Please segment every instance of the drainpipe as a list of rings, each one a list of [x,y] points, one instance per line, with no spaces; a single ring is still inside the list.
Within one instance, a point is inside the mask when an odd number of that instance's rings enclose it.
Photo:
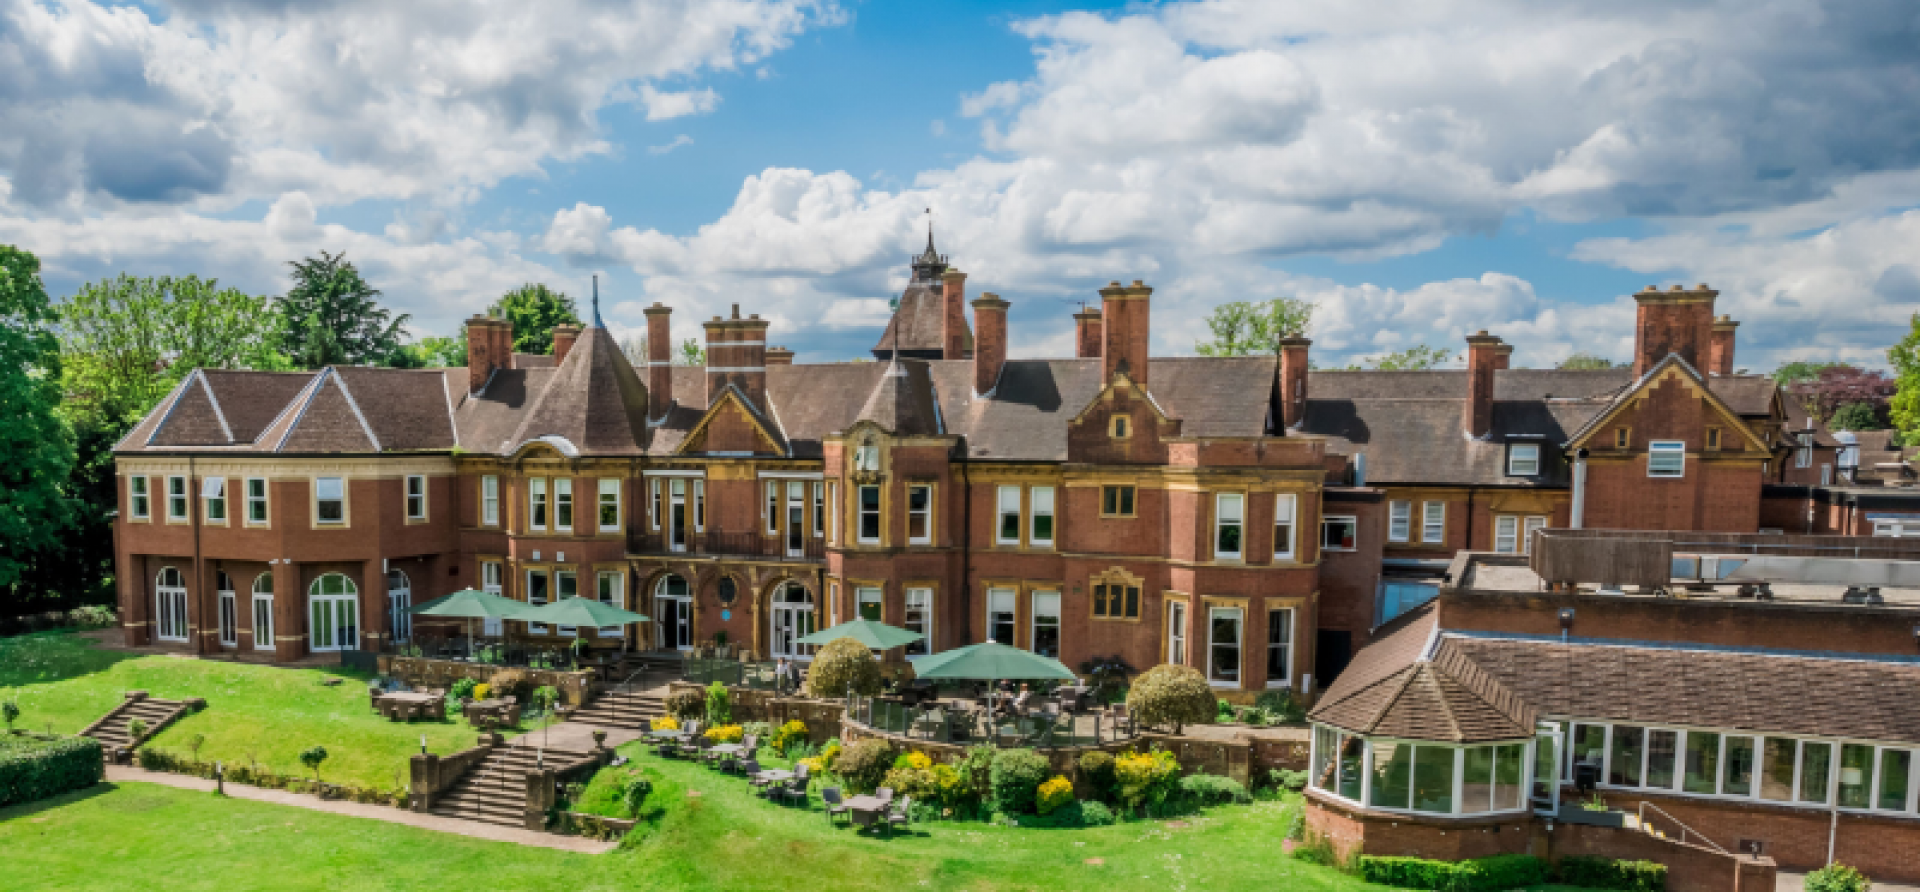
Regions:
[[[1588,450],[1584,447],[1576,451],[1574,458],[1572,488],[1572,500],[1570,516],[1570,528],[1575,529],[1582,529],[1584,520],[1585,496]]]

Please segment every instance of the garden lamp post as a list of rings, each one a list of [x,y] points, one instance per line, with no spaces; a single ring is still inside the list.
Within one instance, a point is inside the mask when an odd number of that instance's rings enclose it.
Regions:
[[[216,781],[216,794],[220,795],[224,795],[224,774],[223,763],[217,759],[215,764],[214,777]]]
[[[426,735],[422,734],[420,738],[420,750],[423,755],[428,754],[428,743]]]

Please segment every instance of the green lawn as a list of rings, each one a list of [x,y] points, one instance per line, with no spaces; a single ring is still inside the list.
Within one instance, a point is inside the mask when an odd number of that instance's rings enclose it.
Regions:
[[[326,780],[390,789],[405,781],[408,756],[418,752],[421,734],[435,752],[446,753],[472,746],[477,734],[460,722],[392,723],[370,711],[364,678],[338,669],[287,668],[218,662],[166,656],[139,656],[98,648],[91,640],[72,633],[41,633],[0,640],[0,699],[15,698],[22,708],[21,726],[39,730],[51,723],[54,732],[75,733],[121,702],[123,691],[142,688],[159,698],[205,697],[209,708],[180,720],[155,736],[152,746],[186,753],[186,741],[194,734],[206,735],[200,758],[242,764],[256,762],[282,774],[307,774],[296,758],[300,751],[318,743],[329,751],[321,773]],[[320,684],[329,675],[347,679],[336,687]]]
[[[169,889],[339,889],[688,890],[785,889],[825,892],[872,889],[1003,890],[1097,890],[1101,892],[1254,889],[1351,892],[1374,888],[1330,869],[1308,865],[1281,854],[1278,834],[1285,805],[1276,801],[1217,808],[1175,821],[1143,821],[1083,830],[991,827],[981,823],[924,823],[892,838],[859,835],[846,826],[829,827],[816,801],[808,812],[751,797],[743,780],[689,764],[640,756],[637,763],[656,778],[651,831],[637,844],[597,857],[489,842],[400,826],[135,783],[116,785],[0,813],[0,850],[9,851],[9,888],[118,889],[144,887],[164,875]]]

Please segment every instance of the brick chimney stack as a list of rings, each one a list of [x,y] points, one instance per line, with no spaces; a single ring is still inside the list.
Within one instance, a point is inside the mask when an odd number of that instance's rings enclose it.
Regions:
[[[1738,323],[1725,314],[1716,318],[1712,325],[1710,348],[1709,374],[1726,376],[1734,374],[1735,339]]]
[[[484,315],[475,315],[467,322],[468,348],[469,394],[477,394],[483,389],[494,371],[513,368],[511,323],[505,320]]]
[[[565,361],[582,330],[578,324],[564,323],[556,326],[553,330],[552,353],[556,367]]]
[[[1290,429],[1297,427],[1304,419],[1308,395],[1308,379],[1310,338],[1290,336],[1279,340],[1280,353],[1281,405],[1281,419],[1283,428]]]
[[[1713,326],[1713,306],[1717,292],[1702,283],[1697,289],[1687,290],[1677,285],[1666,291],[1651,287],[1634,295],[1637,305],[1636,338],[1634,373],[1636,377],[1643,375],[1670,354],[1676,354],[1699,371],[1706,372]]]
[[[1103,331],[1102,317],[1099,308],[1085,308],[1080,313],[1074,313],[1076,353],[1077,358],[1099,358],[1101,354]]]
[[[649,421],[657,422],[663,419],[674,401],[672,365],[673,350],[670,323],[671,308],[657,302],[644,310],[647,322],[647,366]]]
[[[1498,346],[1495,355],[1495,370],[1505,370],[1510,368],[1511,358],[1514,349],[1512,345],[1503,343]]]
[[[942,272],[942,359],[953,360],[966,358],[965,284],[967,275],[959,270],[950,268]]]
[[[1485,438],[1490,431],[1495,387],[1495,371],[1499,368],[1502,339],[1483,330],[1467,337],[1468,384],[1469,391],[1464,414],[1465,430],[1472,438]]]
[[[765,354],[765,364],[770,367],[775,366],[792,366],[795,354],[791,349],[782,346],[769,348]]]
[[[1141,280],[1134,280],[1131,286],[1123,286],[1117,281],[1100,290],[1103,300],[1103,323],[1102,336],[1103,380],[1110,380],[1116,372],[1124,368],[1133,382],[1143,388],[1148,387],[1148,367],[1150,324],[1150,299],[1153,289],[1144,285]]]
[[[703,324],[706,335],[706,374],[707,402],[709,407],[729,384],[737,389],[756,411],[765,412],[766,352],[765,336],[769,323],[753,314],[744,319],[740,317],[738,304],[733,304],[731,318],[725,319],[717,316]]]
[[[1009,303],[989,291],[972,302],[975,328],[975,349],[973,357],[974,380],[973,387],[975,394],[984,394],[993,390],[997,384],[1007,353],[1007,314]]]

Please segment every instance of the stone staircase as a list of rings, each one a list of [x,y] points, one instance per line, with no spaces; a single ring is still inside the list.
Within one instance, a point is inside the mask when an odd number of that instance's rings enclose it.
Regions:
[[[526,821],[527,786],[526,775],[541,765],[534,746],[497,747],[487,759],[469,771],[451,787],[432,799],[431,814],[512,827],[525,827]],[[562,769],[595,759],[591,754],[546,750],[544,756],[545,767]]]
[[[668,676],[647,676],[636,680],[625,690],[616,689],[603,692],[568,717],[568,721],[598,728],[637,730],[645,731],[653,719],[663,716]]]
[[[147,724],[147,740],[151,738],[167,725],[190,712],[205,708],[204,699],[168,700],[153,698],[145,691],[128,691],[122,703],[81,731],[80,736],[92,737],[100,742],[108,759],[117,749],[131,749],[134,743],[130,738],[127,729],[128,723],[137,717]]]

